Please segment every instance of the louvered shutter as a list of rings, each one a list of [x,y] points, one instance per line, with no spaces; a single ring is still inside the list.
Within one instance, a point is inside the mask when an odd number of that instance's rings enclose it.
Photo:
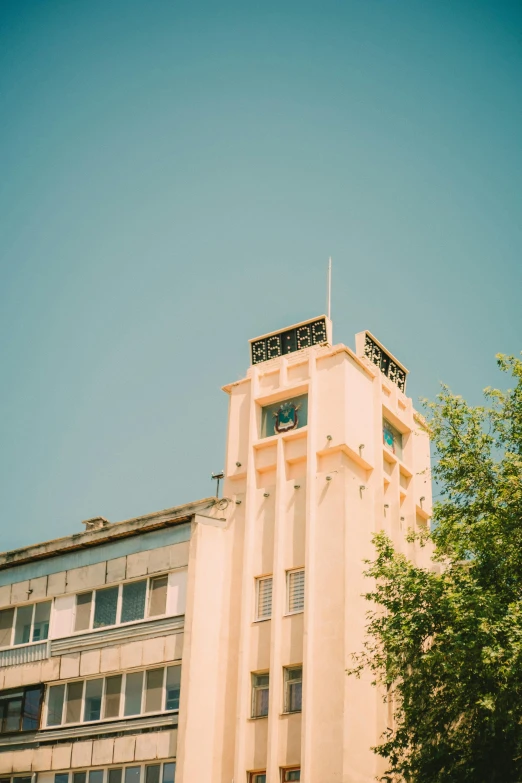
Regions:
[[[288,579],[287,583],[288,589],[288,613],[303,611],[304,609],[304,587],[305,573],[303,568],[302,570],[288,572]]]
[[[262,619],[271,617],[272,605],[272,577],[266,577],[257,579],[257,619]]]

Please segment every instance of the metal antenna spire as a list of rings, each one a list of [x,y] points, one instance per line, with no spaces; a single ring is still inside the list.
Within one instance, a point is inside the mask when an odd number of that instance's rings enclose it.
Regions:
[[[331,321],[331,286],[332,264],[332,259],[333,258],[329,257],[327,279],[327,316]]]

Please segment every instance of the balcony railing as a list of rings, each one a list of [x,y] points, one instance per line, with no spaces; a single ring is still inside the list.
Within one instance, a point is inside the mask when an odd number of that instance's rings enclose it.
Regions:
[[[49,640],[38,643],[33,643],[26,645],[13,647],[8,649],[0,650],[0,668],[10,666],[34,662],[48,658],[50,654],[50,642]]]

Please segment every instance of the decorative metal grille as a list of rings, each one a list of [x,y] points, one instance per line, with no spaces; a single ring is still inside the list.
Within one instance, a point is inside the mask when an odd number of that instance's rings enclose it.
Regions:
[[[367,358],[380,369],[383,374],[398,386],[401,391],[405,393],[406,381],[406,374],[403,369],[399,367],[383,349],[373,341],[367,333],[365,339],[364,353]]]
[[[326,320],[324,317],[312,322],[306,323],[291,329],[251,342],[251,358],[252,364],[256,364],[316,345],[327,342],[327,333]]]

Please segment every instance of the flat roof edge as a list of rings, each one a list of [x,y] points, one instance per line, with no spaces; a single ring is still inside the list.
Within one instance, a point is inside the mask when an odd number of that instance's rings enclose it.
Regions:
[[[214,505],[218,499],[211,497],[178,506],[110,524],[98,529],[90,531],[83,531],[55,539],[0,553],[0,571],[29,562],[53,557],[74,551],[97,546],[122,538],[137,535],[164,527],[181,524],[187,522],[197,513]]]

